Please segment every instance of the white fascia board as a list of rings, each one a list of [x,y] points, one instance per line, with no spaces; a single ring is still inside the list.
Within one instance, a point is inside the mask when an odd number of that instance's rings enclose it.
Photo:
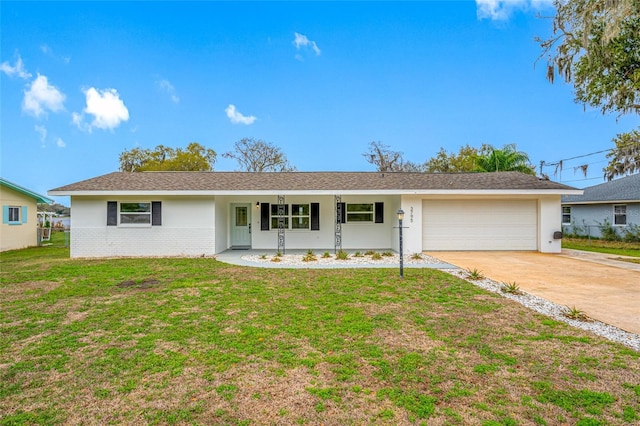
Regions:
[[[640,200],[609,200],[605,201],[580,201],[576,202],[570,201],[563,201],[562,204],[565,205],[579,205],[602,204],[629,204],[640,203]]]
[[[240,196],[245,195],[249,196],[268,195],[371,195],[483,195],[487,196],[498,195],[582,195],[584,190],[541,190],[537,189],[523,190],[445,190],[440,190],[284,190],[280,191],[274,190],[212,190],[158,191],[132,191],[128,190],[112,191],[48,191],[48,195],[55,196],[168,196],[207,196],[226,195]]]

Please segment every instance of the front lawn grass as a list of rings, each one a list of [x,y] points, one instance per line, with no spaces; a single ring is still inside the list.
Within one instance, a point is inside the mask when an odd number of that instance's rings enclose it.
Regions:
[[[608,241],[597,239],[573,238],[563,238],[562,243],[563,248],[587,251],[604,253],[622,256],[630,256],[640,258],[640,243],[636,243],[616,241]],[[622,261],[626,259],[618,259]]]
[[[68,260],[68,249],[55,245],[0,254],[0,424],[281,424],[472,424],[483,425],[548,424],[635,424],[640,417],[640,353],[532,312],[518,304],[437,270],[406,269],[404,281],[394,269],[266,269],[229,266],[208,258]]]

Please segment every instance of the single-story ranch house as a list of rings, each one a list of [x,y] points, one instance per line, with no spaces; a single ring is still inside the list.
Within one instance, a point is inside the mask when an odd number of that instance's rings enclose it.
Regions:
[[[38,230],[37,203],[51,204],[53,200],[32,191],[22,186],[0,177],[0,203],[2,206],[2,223],[0,226],[0,251],[19,249],[31,246],[36,246],[38,243]]]
[[[556,232],[561,230],[561,194],[582,194],[582,191],[554,182],[515,172],[440,174],[361,172],[293,172],[271,173],[227,172],[116,172],[50,190],[49,196],[71,196],[71,257],[151,256],[188,256],[211,255],[230,249],[254,249],[272,252],[294,249],[332,250],[337,249],[399,249],[397,211],[404,210],[403,252],[413,253],[425,250],[530,250],[553,253],[561,251],[561,242]]]
[[[633,225],[640,226],[640,173],[638,173],[593,186],[585,188],[583,195],[566,195],[562,197],[562,226],[568,233],[589,236],[598,238],[602,236],[602,228],[611,226],[619,236],[623,236],[626,230],[632,229]]]

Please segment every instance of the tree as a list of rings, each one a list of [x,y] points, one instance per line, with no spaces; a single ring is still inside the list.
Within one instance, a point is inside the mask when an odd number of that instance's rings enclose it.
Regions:
[[[203,146],[196,142],[192,142],[185,149],[179,148],[176,149],[159,145],[154,150],[135,148],[129,151],[125,150],[119,155],[120,170],[126,172],[159,171],[212,171],[216,158],[216,152]]]
[[[623,176],[635,173],[640,171],[640,131],[636,130],[628,133],[618,134],[613,140],[616,147],[605,156],[610,159],[608,164],[603,170],[605,180],[610,181],[618,176]]]
[[[528,155],[522,151],[517,151],[516,144],[506,144],[501,149],[497,149],[490,145],[483,145],[479,155],[476,161],[476,170],[482,172],[515,171],[528,174],[535,175],[535,167],[530,163]]]
[[[392,151],[389,146],[378,141],[374,141],[369,144],[369,151],[362,154],[368,162],[376,166],[377,172],[417,172],[422,171],[422,167],[420,165],[403,160],[402,152],[396,151]]]
[[[459,149],[459,152],[456,154],[452,152],[448,153],[445,149],[441,147],[437,154],[433,157],[425,162],[423,168],[426,173],[445,173],[468,172],[476,171],[477,165],[476,167],[477,160],[480,154],[478,148],[476,148],[466,145]]]
[[[553,0],[557,11],[553,21],[553,34],[548,40],[537,39],[542,49],[542,56],[549,55],[547,77],[552,83],[557,73],[567,82],[573,82],[576,102],[601,108],[602,114],[615,111],[621,114],[632,113],[640,113],[640,0]]]
[[[287,172],[294,171],[297,169],[289,163],[285,155],[280,148],[271,143],[258,139],[248,138],[244,138],[234,144],[234,151],[224,153],[222,157],[236,159],[241,170],[249,172]]]

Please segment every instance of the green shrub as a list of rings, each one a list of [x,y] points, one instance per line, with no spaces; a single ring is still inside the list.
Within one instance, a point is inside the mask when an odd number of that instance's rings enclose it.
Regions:
[[[608,219],[605,219],[603,223],[597,222],[600,227],[601,234],[601,238],[606,241],[619,241],[620,237],[615,228],[611,224]]]
[[[624,230],[623,229],[624,234],[622,238],[625,242],[640,242],[640,227],[639,225],[631,224],[630,222]]]
[[[521,294],[520,288],[518,284],[514,281],[513,282],[503,283],[501,289],[502,292],[517,295]]]
[[[336,259],[341,260],[347,260],[349,256],[347,252],[341,249],[336,254]]]
[[[314,250],[308,249],[306,255],[303,256],[302,260],[305,262],[317,261],[317,258],[313,251]]]
[[[571,307],[567,306],[565,312],[562,314],[567,318],[586,322],[590,320],[588,316],[581,310],[575,307],[576,306]]]
[[[472,269],[466,269],[467,277],[468,278],[472,280],[479,280],[484,278],[481,271],[476,268]]]

